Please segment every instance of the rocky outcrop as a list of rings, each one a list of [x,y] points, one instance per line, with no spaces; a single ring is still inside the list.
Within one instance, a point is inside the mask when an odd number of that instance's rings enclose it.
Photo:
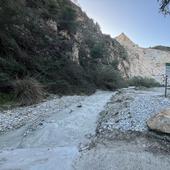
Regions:
[[[132,41],[123,33],[117,37],[116,38],[116,39],[120,44],[124,46],[128,53],[129,66],[129,70],[128,73],[129,77],[139,76],[146,77],[154,78],[156,80],[161,83],[163,83],[163,75],[165,75],[165,65],[166,63],[170,63],[170,52],[157,49],[147,48],[142,48],[140,47]]]
[[[149,119],[147,122],[148,127],[152,130],[165,133],[170,134],[170,109],[162,111],[155,116]]]

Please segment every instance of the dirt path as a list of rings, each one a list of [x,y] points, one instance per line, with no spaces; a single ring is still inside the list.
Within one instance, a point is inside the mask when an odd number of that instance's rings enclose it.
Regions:
[[[63,108],[58,109],[58,105],[61,101],[57,99],[51,102],[49,112],[44,116],[43,120],[40,118],[35,119],[34,122],[29,123],[22,127],[17,130],[9,132],[5,135],[0,136],[0,169],[3,170],[66,170],[70,170],[74,168],[73,163],[79,156],[79,151],[80,145],[82,145],[89,141],[88,137],[95,134],[96,125],[99,113],[103,110],[105,105],[109,101],[113,94],[114,93],[108,92],[98,92],[93,95],[89,96],[76,97],[72,97],[72,104],[65,104]],[[62,102],[69,102],[67,97],[63,99],[62,98]],[[37,112],[41,111],[43,110],[36,106]],[[46,102],[44,105],[48,105]]]
[[[71,96],[50,100],[35,107],[19,109],[20,113],[25,112],[29,109],[33,114],[35,118],[27,123],[23,126],[17,129],[0,136],[0,170],[87,170],[161,170],[169,170],[170,164],[169,148],[170,144],[169,142],[161,143],[161,140],[144,135],[147,131],[145,124],[145,120],[151,115],[157,110],[170,106],[170,99],[163,99],[161,89],[155,89],[148,91],[137,91],[133,89],[125,89],[121,92],[113,93],[100,91],[90,96]],[[141,132],[128,132],[129,129]],[[142,119],[137,119],[140,114],[142,115]],[[16,113],[18,110],[14,110]]]
[[[91,170],[170,170],[170,143],[165,139],[169,136],[160,136],[148,130],[146,123],[149,117],[158,112],[164,108],[170,107],[170,100],[163,97],[163,89],[159,89],[151,89],[148,91],[137,91],[133,89],[125,89],[113,96],[113,97],[107,105],[105,111],[101,113],[101,116],[97,128],[97,134],[96,138],[94,142],[94,147],[87,151],[83,152],[80,158],[76,163],[75,170],[82,170],[86,169]]]
[[[145,147],[143,141],[141,141],[138,143],[123,141],[117,141],[114,143],[110,141],[110,142],[103,144],[98,144],[95,148],[83,153],[81,157],[77,162],[76,166],[76,170],[87,170],[85,169],[92,170],[169,170],[170,168],[170,158],[169,154],[165,155],[166,154],[161,154],[158,152],[154,153],[146,151],[145,152]]]

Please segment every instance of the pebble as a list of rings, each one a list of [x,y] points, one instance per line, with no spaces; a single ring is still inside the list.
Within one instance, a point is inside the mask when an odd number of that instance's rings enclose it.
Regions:
[[[101,124],[102,125],[98,127],[105,130],[111,131],[115,129],[118,129],[122,131],[137,131],[141,132],[149,130],[146,123],[148,119],[156,114],[162,110],[166,108],[170,108],[170,99],[166,98],[164,98],[161,94],[160,96],[160,92],[152,92],[145,91],[147,92],[132,90],[129,93],[129,89],[123,91],[122,100],[122,102],[117,102],[117,104],[115,108],[114,109],[115,104],[114,102],[112,107],[110,104],[111,102],[109,103],[109,107],[105,110],[109,113],[103,119]],[[128,99],[129,97],[129,100],[125,101],[123,101],[123,99],[126,95]],[[121,104],[123,103],[127,104],[127,105]],[[116,115],[115,112],[119,112]],[[126,106],[128,107],[126,109],[125,106]],[[119,107],[117,106],[120,105]],[[124,106],[123,108],[122,105]]]
[[[26,107],[20,107],[10,110],[0,111],[0,133],[3,133],[13,129],[18,128],[22,126],[28,124],[26,123],[36,121],[38,122],[38,119],[42,119],[45,116],[47,116],[58,113],[59,112],[63,109],[68,107],[72,105],[75,105],[75,108],[79,102],[84,99],[84,96],[65,96],[61,98],[54,96],[54,97],[42,103],[39,103],[39,104]]]

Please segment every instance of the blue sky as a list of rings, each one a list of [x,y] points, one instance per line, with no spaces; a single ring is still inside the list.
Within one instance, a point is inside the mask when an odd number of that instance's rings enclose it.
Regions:
[[[111,35],[113,38],[123,32],[137,44],[143,47],[148,47],[158,45],[163,45],[170,46],[170,16],[165,16],[159,13],[159,5],[157,0],[79,0],[79,3],[82,9],[86,12],[88,16],[92,18],[99,23],[103,32]]]

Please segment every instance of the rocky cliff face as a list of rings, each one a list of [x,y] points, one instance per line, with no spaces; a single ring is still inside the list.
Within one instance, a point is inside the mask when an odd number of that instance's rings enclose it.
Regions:
[[[156,49],[146,48],[142,48],[137,45],[132,41],[123,33],[117,37],[116,38],[116,39],[120,44],[124,46],[128,53],[129,67],[128,73],[129,77],[138,76],[146,77],[150,77],[155,79],[161,83],[163,82],[163,75],[165,75],[166,71],[165,72],[166,68],[165,67],[166,63],[170,63],[170,52]]]
[[[100,29],[100,26],[87,16],[86,13],[82,12],[81,8],[75,5],[74,7],[76,11],[77,15],[77,21],[79,25],[78,29],[74,37],[75,39],[73,49],[73,60],[80,64],[82,59],[83,60],[87,60],[85,59],[91,60],[95,60],[95,62],[100,63],[107,65],[109,65],[116,60],[118,63],[120,70],[124,75],[125,73],[126,72],[122,69],[128,69],[122,64],[126,61],[127,57],[127,53],[123,46],[115,39],[114,39],[108,35],[103,34]],[[100,51],[102,52],[100,54],[99,50]],[[93,54],[94,51],[94,56]]]

